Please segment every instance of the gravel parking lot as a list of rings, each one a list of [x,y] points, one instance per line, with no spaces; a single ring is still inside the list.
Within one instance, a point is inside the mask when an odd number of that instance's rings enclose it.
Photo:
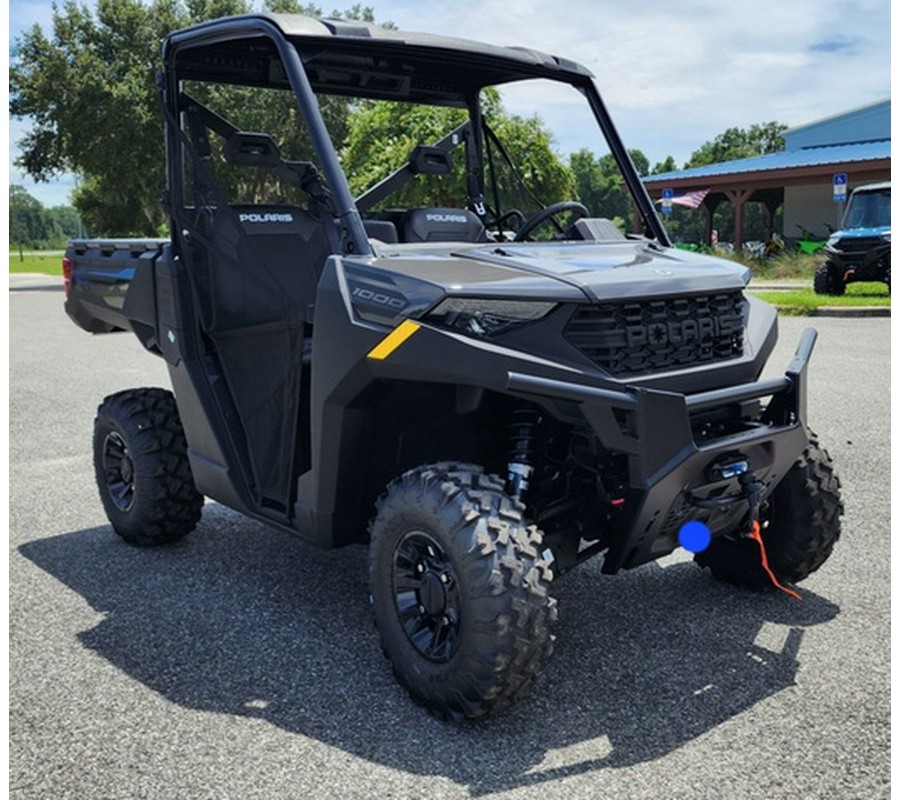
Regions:
[[[559,581],[560,620],[558,649],[534,697],[498,718],[462,727],[439,722],[415,706],[394,681],[378,647],[367,604],[364,547],[323,552],[209,502],[198,530],[176,547],[145,551],[126,546],[107,525],[94,485],[90,448],[93,414],[103,396],[128,386],[169,385],[163,362],[144,353],[133,335],[89,336],[67,321],[56,282],[10,276],[10,792],[14,798],[376,798],[552,797],[579,798],[813,798],[870,800],[889,797],[890,605],[890,319],[785,319],[770,370],[775,375],[787,365],[802,328],[813,323],[821,332],[811,368],[810,418],[843,478],[846,512],[843,537],[830,561],[802,585],[803,601],[718,586],[681,554],[619,576],[604,576],[591,561]]]

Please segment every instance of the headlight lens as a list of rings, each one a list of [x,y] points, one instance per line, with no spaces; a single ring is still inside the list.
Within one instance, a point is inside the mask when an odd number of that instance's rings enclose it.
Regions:
[[[834,247],[839,242],[840,238],[840,234],[831,234],[826,242],[826,246],[830,247]]]
[[[892,231],[888,230],[881,235],[881,238],[888,242],[891,242],[891,232]]]
[[[460,298],[451,297],[443,300],[424,318],[430,323],[468,335],[484,338],[508,331],[520,325],[535,321],[544,317],[557,305],[550,302]]]

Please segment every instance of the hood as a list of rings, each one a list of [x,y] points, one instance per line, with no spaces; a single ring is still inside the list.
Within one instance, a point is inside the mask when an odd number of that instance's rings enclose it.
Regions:
[[[672,248],[663,248],[644,239],[610,242],[493,243],[485,245],[394,245],[374,259],[374,266],[439,285],[451,293],[462,296],[539,298],[598,302],[638,298],[707,293],[743,289],[750,280],[750,269],[730,261]]]
[[[876,238],[884,235],[890,233],[891,225],[883,225],[885,226],[866,227],[862,227],[839,230],[834,233],[830,239],[851,239]]]

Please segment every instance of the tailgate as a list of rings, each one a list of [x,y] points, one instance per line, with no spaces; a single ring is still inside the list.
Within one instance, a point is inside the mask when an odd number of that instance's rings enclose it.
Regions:
[[[83,329],[96,334],[118,330],[135,330],[135,323],[155,327],[155,296],[153,274],[154,264],[168,243],[165,239],[141,240],[122,239],[118,240],[74,240],[69,243],[64,264],[64,274],[66,278],[66,293],[65,310],[72,320]]]

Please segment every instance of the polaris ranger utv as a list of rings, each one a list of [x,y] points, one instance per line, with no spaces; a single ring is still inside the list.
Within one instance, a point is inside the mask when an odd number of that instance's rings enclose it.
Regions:
[[[818,294],[841,296],[845,294],[847,284],[861,281],[885,283],[890,291],[891,218],[891,182],[885,182],[857,187],[852,192],[842,219],[841,230],[834,232],[828,239],[824,251],[828,259],[817,267],[814,277],[814,291]]]
[[[171,33],[164,43],[160,91],[165,111],[171,241],[72,241],[64,261],[67,313],[94,334],[128,329],[168,365],[174,394],[156,387],[124,391],[104,399],[95,421],[94,458],[101,499],[115,531],[140,547],[177,541],[195,529],[206,497],[327,548],[367,541],[374,619],[396,676],[418,702],[446,719],[474,718],[506,707],[531,689],[551,653],[557,609],[550,588],[555,578],[597,554],[606,574],[647,564],[684,545],[716,578],[741,586],[789,589],[824,563],[839,535],[842,506],[832,462],[807,427],[806,374],[816,332],[806,331],[783,377],[759,379],[776,338],[776,312],[743,292],[750,275],[742,266],[673,249],[586,68],[533,50],[491,46],[344,21],[250,14]],[[530,151],[503,136],[525,118],[498,114],[498,98],[515,110],[544,97],[571,122],[579,109],[594,128],[594,153],[607,146],[634,209],[634,234],[570,198],[540,197],[552,182]],[[389,169],[345,177],[341,159],[347,111],[389,120],[371,160],[395,158]],[[428,126],[453,123],[437,136]]]

